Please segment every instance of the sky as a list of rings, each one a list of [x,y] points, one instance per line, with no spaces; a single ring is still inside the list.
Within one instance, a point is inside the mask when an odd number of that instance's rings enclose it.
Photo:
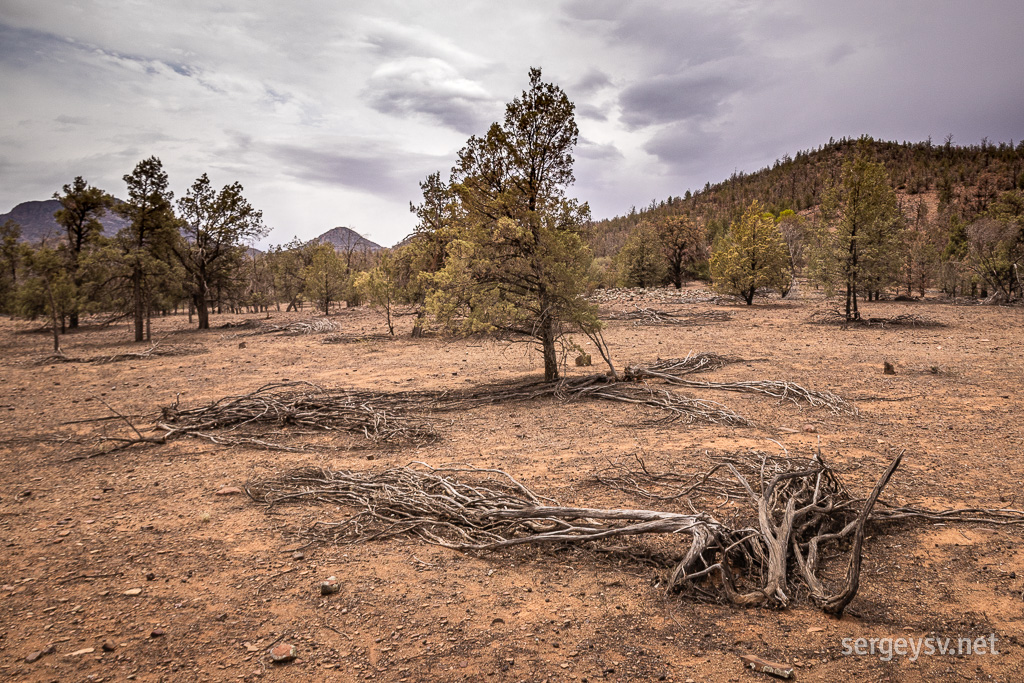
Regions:
[[[845,0],[722,0],[695,2],[596,0],[536,0],[438,2],[405,0],[75,0],[0,0],[0,214],[23,201],[46,199],[77,175],[119,197],[126,194],[122,177],[148,156],[160,157],[177,197],[205,172],[217,187],[238,181],[271,230],[258,246],[310,239],[335,226],[347,226],[385,246],[395,244],[415,228],[408,204],[422,199],[418,183],[435,170],[446,178],[464,142],[503,117],[505,105],[527,88],[529,67],[538,67],[574,101],[580,134],[571,195],[589,202],[594,218],[610,217],[771,164],[778,158],[846,136],[905,141],[1004,142],[1024,140],[1024,3],[1019,0]]]

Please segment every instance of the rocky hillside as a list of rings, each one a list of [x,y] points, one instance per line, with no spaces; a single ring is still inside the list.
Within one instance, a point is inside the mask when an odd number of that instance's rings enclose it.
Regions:
[[[51,199],[49,200],[24,202],[17,205],[8,213],[0,215],[0,225],[11,219],[21,226],[23,240],[34,244],[44,239],[55,240],[63,236],[63,230],[54,219],[54,213],[61,208],[59,201]],[[109,212],[101,219],[105,236],[112,236],[127,224],[125,220],[115,213]]]
[[[338,252],[375,252],[381,250],[382,246],[365,238],[349,228],[341,226],[331,229],[310,241],[316,243],[328,243],[333,245]]]

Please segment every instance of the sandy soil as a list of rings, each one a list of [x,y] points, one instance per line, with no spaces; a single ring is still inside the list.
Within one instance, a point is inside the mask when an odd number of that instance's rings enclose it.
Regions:
[[[153,412],[176,401],[194,405],[284,379],[384,390],[450,388],[539,377],[540,356],[524,347],[487,340],[409,339],[323,345],[323,335],[238,337],[232,328],[193,332],[182,315],[154,320],[155,335],[166,345],[189,346],[199,353],[112,363],[43,363],[50,339],[31,323],[0,321],[0,534],[0,679],[16,681],[429,680],[460,681],[758,681],[768,677],[744,670],[738,656],[749,653],[791,663],[802,681],[1024,681],[1024,549],[1019,528],[921,524],[877,530],[866,543],[861,590],[844,619],[832,620],[803,602],[785,611],[746,610],[663,594],[656,571],[642,563],[576,549],[528,549],[482,556],[461,554],[410,539],[351,546],[298,548],[293,532],[340,511],[299,505],[267,511],[243,495],[215,495],[224,486],[243,486],[247,479],[307,463],[362,470],[418,461],[499,466],[545,495],[569,505],[651,507],[593,482],[594,471],[608,462],[641,454],[660,469],[699,470],[706,452],[765,451],[809,455],[819,444],[857,494],[865,494],[894,453],[905,449],[908,457],[886,492],[888,498],[940,507],[1023,507],[1024,458],[1022,309],[923,302],[865,304],[868,316],[916,315],[946,326],[841,328],[808,322],[826,304],[814,297],[746,306],[705,303],[693,288],[628,295],[601,304],[608,309],[645,305],[678,312],[725,311],[732,319],[694,327],[639,327],[627,322],[611,323],[606,335],[618,364],[711,351],[749,359],[714,372],[708,379],[784,379],[837,393],[857,403],[861,417],[843,417],[758,396],[707,393],[756,422],[755,428],[689,425],[640,426],[647,413],[627,407],[546,401],[465,410],[441,426],[443,439],[421,447],[366,449],[318,438],[311,453],[283,453],[186,441],[78,460],[96,448],[96,435],[128,435],[125,421],[69,422],[112,415],[108,405],[140,426],[151,424]],[[909,657],[844,656],[843,638],[986,637],[994,633],[997,655]],[[85,328],[64,338],[71,356],[101,356],[132,349],[127,325]],[[333,316],[347,335],[375,335],[385,331],[381,317],[368,309],[350,309]],[[279,642],[296,645],[298,660],[272,665],[266,650]],[[321,597],[318,583],[332,574],[343,580],[339,594]],[[309,314],[271,313],[273,322],[309,318]],[[252,316],[214,316],[214,326]],[[886,359],[895,365],[896,375],[882,374]],[[56,651],[26,662],[52,643]]]

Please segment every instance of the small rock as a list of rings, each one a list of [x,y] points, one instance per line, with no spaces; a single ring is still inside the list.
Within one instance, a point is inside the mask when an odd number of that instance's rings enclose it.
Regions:
[[[151,572],[147,572],[149,573],[146,573],[145,578],[147,581],[154,581],[156,577],[155,573]]]
[[[246,648],[247,652],[257,652],[260,648],[248,641],[247,641],[242,644]]]
[[[158,638],[166,635],[166,630],[158,628],[152,630],[150,634],[150,638]]]
[[[237,495],[242,493],[242,490],[240,488],[231,486],[224,486],[214,494],[220,496]]]
[[[51,643],[41,650],[30,654],[24,659],[28,663],[34,663],[46,655],[53,654],[56,650],[56,646]]]
[[[111,652],[116,649],[116,645],[113,641],[105,640],[101,645],[101,649],[106,652]]]
[[[322,595],[330,595],[338,593],[341,587],[340,584],[335,576],[330,576],[320,584],[320,591]]]
[[[803,432],[808,433],[817,433],[817,427],[811,424],[807,424],[802,427]]]
[[[247,343],[243,341],[244,342],[240,342],[238,346],[239,349],[243,349],[247,348]]]
[[[95,648],[85,648],[78,650],[65,655],[65,657],[73,657],[91,653],[95,652]]]
[[[132,588],[124,591],[123,595],[128,596],[138,596],[143,592],[141,588]]]
[[[305,557],[304,553],[300,551],[295,551],[297,552],[292,553],[292,559],[298,561],[303,560]]]
[[[884,361],[883,368],[883,374],[888,375],[895,375],[895,369],[892,363],[888,361]]]
[[[295,646],[286,643],[282,643],[273,647],[270,651],[271,660],[276,663],[283,663],[293,661],[296,657],[297,651]]]

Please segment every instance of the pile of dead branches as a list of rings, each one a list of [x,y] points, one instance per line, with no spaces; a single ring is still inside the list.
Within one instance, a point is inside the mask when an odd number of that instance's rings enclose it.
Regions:
[[[938,328],[947,327],[945,323],[914,314],[902,314],[890,317],[870,317],[847,320],[843,311],[831,309],[823,309],[812,314],[808,319],[811,324],[826,325],[836,325],[845,326],[849,325],[869,327],[902,327]]]
[[[36,365],[45,365],[59,363],[88,363],[103,364],[127,361],[145,360],[157,357],[182,356],[202,354],[207,352],[206,347],[198,344],[190,344],[172,345],[155,342],[149,348],[139,351],[125,351],[109,354],[80,357],[72,356],[60,353],[50,355],[36,361]]]
[[[326,390],[305,382],[283,382],[265,385],[250,393],[226,397],[212,403],[192,408],[183,408],[178,403],[162,409],[160,417],[151,430],[156,436],[145,436],[126,419],[135,436],[123,437],[103,436],[100,441],[116,443],[111,452],[136,445],[161,444],[187,437],[203,439],[216,444],[229,446],[244,445],[272,450],[303,451],[308,448],[296,439],[314,434],[343,433],[358,435],[375,444],[420,443],[436,439],[437,432],[433,424],[424,418],[412,416],[406,409],[407,405],[423,403],[423,395],[412,392],[407,396],[343,390]]]
[[[667,568],[666,587],[745,606],[786,607],[796,595],[806,595],[826,612],[840,615],[858,591],[864,530],[878,497],[901,462],[902,454],[891,462],[866,500],[851,497],[840,477],[818,454],[811,459],[754,455],[731,457],[685,482],[675,476],[670,482],[684,498],[700,495],[723,498],[718,515],[692,507],[690,512],[562,507],[534,492],[501,470],[460,467],[430,467],[422,463],[376,472],[336,471],[308,468],[250,481],[245,488],[252,499],[270,506],[287,503],[310,502],[349,509],[341,518],[318,521],[300,534],[311,542],[356,543],[408,534],[439,545],[464,551],[495,551],[523,544],[584,544],[591,548],[608,539],[655,534],[688,539]],[[668,476],[626,469],[602,480],[624,490],[646,491],[637,483],[664,485]],[[846,578],[833,590],[822,579],[822,565],[842,544],[850,544]]]
[[[636,326],[658,326],[665,325],[690,326],[714,322],[723,322],[731,319],[731,314],[724,311],[697,311],[686,314],[642,307],[634,304],[634,310],[613,312],[601,317],[604,319],[614,321],[630,321]]]
[[[250,319],[239,323],[227,323],[222,327],[245,330],[229,336],[230,338],[271,334],[277,334],[281,336],[295,336],[324,333],[336,331],[339,327],[338,323],[328,318],[322,317],[284,323],[273,323],[263,320]]]
[[[365,342],[370,343],[388,342],[396,340],[397,336],[386,334],[332,334],[324,337],[321,342],[323,344],[340,344],[361,343]]]

